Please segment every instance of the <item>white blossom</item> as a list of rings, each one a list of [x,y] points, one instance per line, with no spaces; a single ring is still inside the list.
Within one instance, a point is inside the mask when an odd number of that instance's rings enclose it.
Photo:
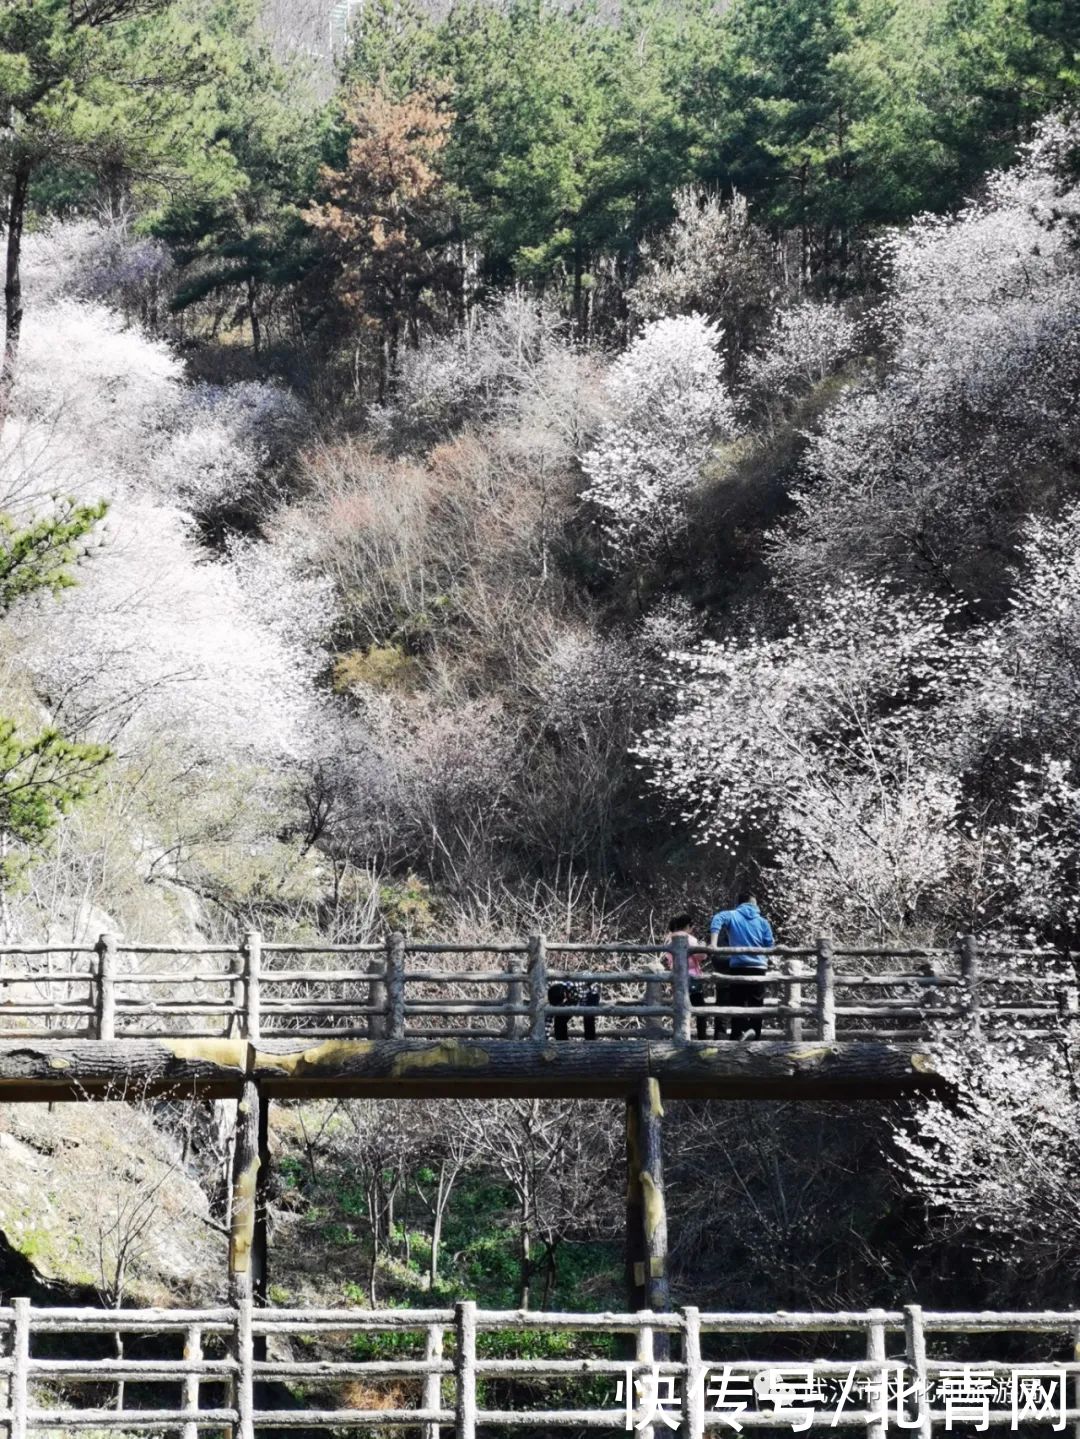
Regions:
[[[623,564],[672,544],[685,525],[687,497],[698,481],[715,439],[734,432],[733,408],[721,377],[718,327],[697,314],[652,322],[612,366],[605,384],[612,416],[580,463],[589,482],[582,496],[599,510],[602,528],[617,560]]]
[[[776,313],[758,351],[748,358],[743,370],[744,383],[756,400],[767,405],[809,389],[829,376],[856,350],[858,326],[838,304],[804,301]]]
[[[1069,1057],[1057,1046],[1029,1043],[1008,1034],[995,1034],[979,1044],[966,1034],[961,1042],[937,1045],[934,1064],[953,1087],[954,1097],[921,1097],[909,1121],[894,1124],[894,1139],[905,1181],[926,1203],[940,1237],[947,1239],[964,1238],[997,1263],[1008,1262],[1025,1266],[1074,1262],[1080,1226],[1080,1199],[1075,1180],[1075,1153],[1080,1134],[1080,1115]]]
[[[318,717],[313,681],[321,663],[318,651],[304,647],[332,618],[328,588],[311,581],[290,582],[280,562],[265,572],[249,550],[238,565],[201,556],[184,513],[143,498],[116,501],[110,514],[106,542],[83,571],[80,584],[62,597],[63,616],[50,598],[25,608],[13,619],[34,684],[63,724],[126,745],[168,732],[181,750],[214,762],[247,757],[271,762],[307,752]],[[266,594],[273,590],[273,607],[267,613]]]
[[[1001,598],[986,556],[1010,549],[1027,508],[1051,505],[1067,491],[1080,430],[1080,282],[1072,226],[1080,209],[1080,187],[1060,159],[1079,131],[1049,121],[1014,169],[991,178],[983,195],[954,216],[921,218],[884,242],[890,285],[877,320],[889,342],[880,379],[869,373],[826,413],[808,440],[793,518],[774,546],[774,566],[786,585],[812,596],[839,571],[872,576],[885,568],[903,583],[983,592],[993,603]]]
[[[952,740],[946,701],[964,682],[971,661],[968,643],[951,636],[946,606],[896,597],[883,585],[845,583],[822,595],[817,613],[789,634],[774,639],[709,641],[677,657],[683,673],[671,717],[645,736],[637,752],[649,762],[648,779],[680,805],[682,820],[701,836],[730,848],[750,834],[766,840],[775,855],[777,881],[800,924],[818,923],[823,913],[846,916],[852,926],[899,933],[919,920],[921,909],[948,875],[955,849],[960,786],[948,763]]]

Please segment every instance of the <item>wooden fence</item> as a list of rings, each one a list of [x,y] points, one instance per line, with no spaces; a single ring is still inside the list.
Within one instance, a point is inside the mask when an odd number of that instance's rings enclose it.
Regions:
[[[93,946],[9,946],[0,950],[0,1038],[242,1037],[432,1039],[502,1038],[542,1042],[551,1037],[553,1016],[569,1022],[572,1036],[594,1020],[599,1039],[641,1034],[684,1042],[715,1039],[717,1026],[748,1012],[739,995],[757,990],[762,999],[763,1037],[782,1040],[921,1039],[941,1024],[962,1023],[975,1028],[995,1020],[1022,1034],[1058,1031],[1080,1014],[1080,955],[979,944],[969,935],[949,949],[846,947],[821,937],[813,946],[774,948],[767,973],[714,975],[709,968],[741,952],[729,949],[695,951],[707,973],[697,980],[685,941],[675,941],[673,954],[660,945],[558,943],[539,936],[518,944],[418,943],[395,932],[381,944],[314,946],[267,942],[251,932],[241,945],[182,946],[136,945],[105,934]],[[553,1004],[559,983],[573,985],[576,1003]]]
[[[67,1434],[88,1430],[178,1436],[228,1433],[239,1439],[281,1430],[367,1435],[404,1430],[427,1439],[466,1439],[518,1431],[680,1433],[685,1436],[753,1429],[775,1433],[854,1429],[876,1439],[904,1428],[925,1437],[951,1429],[1005,1431],[1080,1430],[1080,1313],[937,1313],[918,1308],[828,1313],[706,1313],[690,1307],[674,1313],[586,1314],[483,1311],[470,1302],[432,1310],[123,1310],[36,1308],[18,1298],[0,1313],[0,1429],[13,1439],[44,1431]]]

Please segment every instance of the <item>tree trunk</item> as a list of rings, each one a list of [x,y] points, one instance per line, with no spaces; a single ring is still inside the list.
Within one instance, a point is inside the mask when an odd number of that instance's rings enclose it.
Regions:
[[[115,1393],[115,1409],[119,1412],[123,1412],[125,1401],[125,1382],[121,1379],[117,1381]],[[119,1361],[123,1361],[125,1355],[123,1334],[118,1331],[114,1335],[114,1356]],[[117,1303],[116,1308],[122,1307]]]
[[[521,1258],[519,1308],[526,1311],[530,1308],[530,1288],[532,1261],[531,1256],[531,1236],[528,1220],[523,1217],[520,1233],[520,1254]]]
[[[12,175],[7,225],[5,296],[5,335],[3,359],[0,369],[0,433],[9,413],[16,374],[23,315],[21,278],[21,258],[22,238],[32,167],[29,160],[24,157],[17,162]]]
[[[450,1164],[444,1159],[440,1164],[439,1175],[434,1208],[429,1269],[429,1284],[432,1288],[437,1283],[440,1250],[444,1217],[459,1170],[459,1166]]]
[[[372,1188],[369,1192],[369,1214],[371,1226],[371,1254],[368,1283],[368,1295],[370,1308],[376,1307],[376,1292],[378,1253],[379,1249],[380,1209],[377,1187],[377,1182],[373,1182]]]
[[[584,337],[584,322],[582,302],[583,296],[583,284],[584,262],[580,246],[576,245],[574,250],[573,265],[573,297],[572,302],[575,330],[578,340]]]
[[[438,1278],[440,1250],[442,1233],[443,1213],[441,1208],[437,1208],[433,1222],[429,1263],[429,1288],[434,1288]]]
[[[261,358],[261,328],[258,313],[258,284],[254,278],[249,278],[247,285],[248,311],[252,336],[252,344],[254,357],[257,363]]]
[[[541,1309],[546,1309],[557,1280],[557,1252],[559,1241],[547,1236],[545,1240],[544,1271],[544,1281],[541,1299]]]

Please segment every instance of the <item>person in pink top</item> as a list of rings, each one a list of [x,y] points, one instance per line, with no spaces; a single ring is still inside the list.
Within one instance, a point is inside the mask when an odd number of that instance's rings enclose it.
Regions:
[[[669,930],[665,943],[669,945],[676,936],[687,938],[690,948],[688,963],[690,981],[689,988],[691,1004],[697,1008],[706,1005],[705,987],[703,982],[702,955],[698,948],[703,943],[691,933],[692,915],[681,913],[672,917],[669,921]],[[697,1037],[701,1040],[706,1039],[707,1019],[703,1014],[696,1018]],[[665,957],[665,964],[669,969],[672,965],[671,950]]]

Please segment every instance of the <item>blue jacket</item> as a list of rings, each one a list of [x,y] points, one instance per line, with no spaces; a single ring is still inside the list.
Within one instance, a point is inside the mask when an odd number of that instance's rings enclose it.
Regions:
[[[738,948],[771,948],[774,943],[773,932],[769,923],[762,915],[755,904],[749,902],[739,905],[735,910],[719,911],[714,914],[710,922],[710,941],[715,944],[718,933],[726,927],[727,931],[725,947]],[[768,958],[764,955],[734,955],[729,958],[731,971],[747,971],[762,972],[768,969]]]

